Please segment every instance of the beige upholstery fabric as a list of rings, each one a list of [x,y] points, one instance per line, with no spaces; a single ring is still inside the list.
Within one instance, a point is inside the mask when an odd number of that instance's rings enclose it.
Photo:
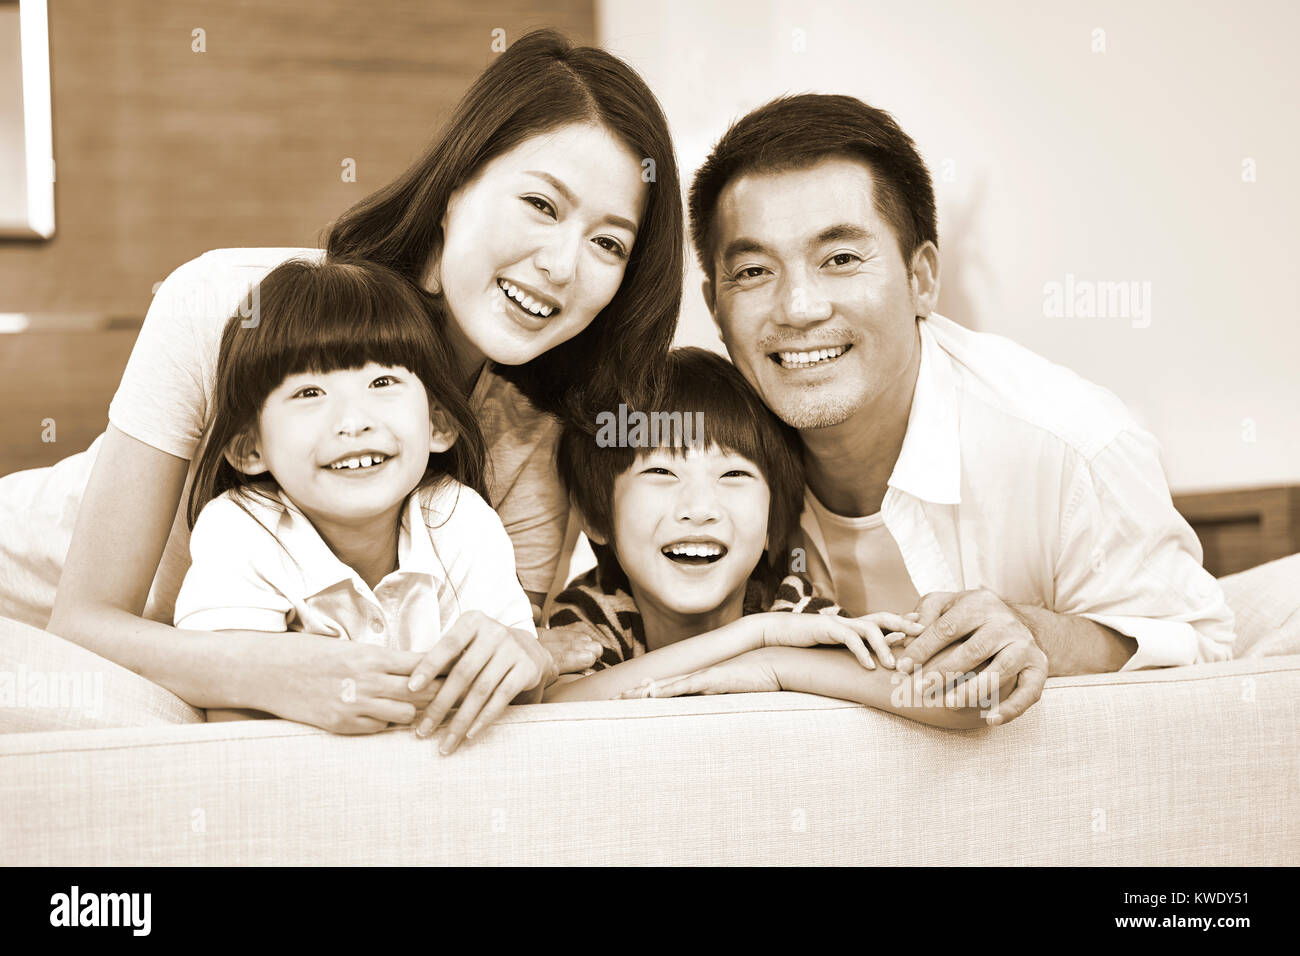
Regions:
[[[1300,552],[1220,579],[1228,604],[1235,613],[1237,638],[1233,656],[1240,658],[1300,654]]]
[[[163,688],[130,671],[57,636],[16,621],[0,618],[0,733],[152,726],[162,724],[204,721],[204,711],[192,707]]]
[[[368,737],[337,737],[281,720],[0,736],[0,849],[15,864],[665,864],[1020,864],[1251,865],[1300,863],[1300,750],[1300,656],[1048,681],[1041,703],[1007,727],[954,734],[846,703],[794,693],[517,707],[486,735],[447,759],[405,729]]]

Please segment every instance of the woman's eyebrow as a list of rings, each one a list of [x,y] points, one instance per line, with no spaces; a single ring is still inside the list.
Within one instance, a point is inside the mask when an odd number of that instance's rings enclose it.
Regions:
[[[560,180],[548,173],[543,171],[529,170],[524,173],[543,180],[553,187],[570,205],[576,206],[580,205],[574,193]],[[635,236],[637,232],[637,227],[630,219],[612,214],[607,214],[601,221],[627,230]]]

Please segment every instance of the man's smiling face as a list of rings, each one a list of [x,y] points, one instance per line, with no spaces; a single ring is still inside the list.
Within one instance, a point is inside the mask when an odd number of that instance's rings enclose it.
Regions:
[[[875,179],[866,163],[846,157],[829,157],[803,169],[742,175],[728,184],[719,197],[715,218],[714,277],[703,290],[734,363],[778,416],[799,430],[837,426],[908,378],[919,349],[914,319],[932,310],[937,290],[937,251],[927,242],[913,259],[917,272],[910,275],[893,228],[879,213],[874,202]]]

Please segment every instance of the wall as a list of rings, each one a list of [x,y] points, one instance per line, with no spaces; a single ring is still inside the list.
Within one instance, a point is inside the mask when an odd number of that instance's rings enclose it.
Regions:
[[[808,91],[847,92],[892,112],[918,143],[936,178],[943,263],[942,313],[975,328],[1004,334],[1114,390],[1161,440],[1171,485],[1184,490],[1300,481],[1300,374],[1296,373],[1300,317],[1300,195],[1294,40],[1300,33],[1300,10],[1284,2],[1133,4],[1109,1],[1030,6],[1005,0],[811,3],[788,0],[738,0],[658,7],[627,0],[598,0],[600,44],[630,60],[659,94],[672,126],[687,178],[729,122],[779,93]],[[1050,301],[1051,282],[1080,296],[1083,282],[1133,282],[1149,313],[1136,296],[1123,316],[1082,318]],[[689,278],[680,342],[718,345],[693,271]]]

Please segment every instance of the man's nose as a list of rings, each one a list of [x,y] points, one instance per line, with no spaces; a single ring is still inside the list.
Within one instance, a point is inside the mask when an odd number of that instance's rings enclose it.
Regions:
[[[798,326],[806,326],[829,319],[832,314],[831,303],[811,284],[800,277],[790,280],[784,280],[779,291],[779,315],[783,324]]]
[[[565,285],[571,281],[576,271],[579,249],[582,239],[578,229],[565,226],[553,226],[550,231],[547,242],[539,248],[534,257],[534,265],[548,276],[550,282],[556,285]]]

